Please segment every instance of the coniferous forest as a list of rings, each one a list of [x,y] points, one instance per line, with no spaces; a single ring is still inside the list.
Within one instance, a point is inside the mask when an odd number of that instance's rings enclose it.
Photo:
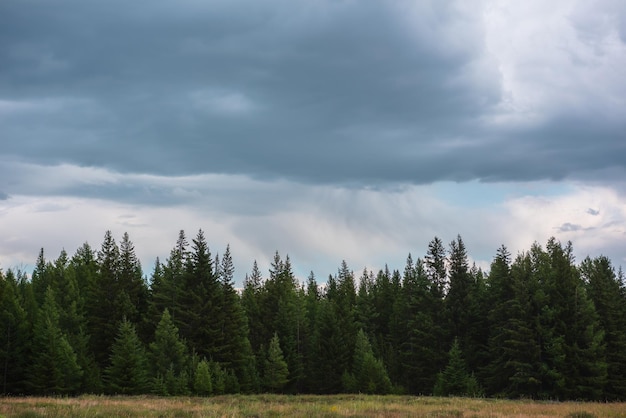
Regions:
[[[312,272],[304,284],[295,278],[289,258],[276,253],[267,276],[253,263],[240,292],[236,289],[233,263],[229,246],[220,256],[212,254],[202,230],[190,241],[182,230],[166,261],[157,260],[150,278],[146,277],[127,233],[118,243],[108,231],[99,250],[84,244],[71,257],[63,250],[56,260],[46,258],[42,249],[31,277],[18,270],[0,271],[0,390],[2,394],[73,395],[84,393],[186,395],[269,392],[330,394],[335,393],[391,393],[478,396],[566,400],[626,400],[626,291],[623,276],[606,257],[586,258],[576,265],[570,242],[564,245],[553,238],[514,256],[503,246],[497,250],[488,274],[469,264],[467,250],[460,235],[446,246],[438,237],[429,242],[426,254],[416,259],[409,255],[403,268],[354,273],[344,261],[333,274],[319,281]]]

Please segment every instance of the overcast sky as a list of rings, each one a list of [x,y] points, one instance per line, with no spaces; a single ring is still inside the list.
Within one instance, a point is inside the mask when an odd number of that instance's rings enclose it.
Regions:
[[[119,240],[128,231],[148,275],[157,256],[165,261],[182,228],[191,240],[202,227],[214,256],[230,244],[239,283],[256,258],[265,275],[275,251],[289,256],[300,278],[313,270],[320,281],[335,273],[343,258],[359,275],[363,268],[403,268],[408,253],[421,258],[434,235],[448,243],[460,233],[474,262],[486,268],[502,243],[514,254],[553,236],[562,241],[572,240],[578,262],[585,256],[608,255],[617,266],[626,264],[626,3],[621,0],[497,1],[189,0],[83,1],[1,0],[0,9],[0,269],[32,266],[41,247],[52,261],[64,247],[71,255],[85,240],[98,250],[107,229]]]

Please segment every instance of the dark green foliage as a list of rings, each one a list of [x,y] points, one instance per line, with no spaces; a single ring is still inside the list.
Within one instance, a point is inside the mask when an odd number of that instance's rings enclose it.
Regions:
[[[586,285],[587,292],[597,311],[600,324],[604,332],[604,339],[606,346],[607,380],[603,395],[607,400],[624,400],[626,396],[626,289],[623,282],[617,277],[609,259],[603,256],[594,259],[586,258],[580,266],[581,275]]]
[[[287,363],[284,358],[283,353],[280,347],[280,341],[278,335],[275,333],[269,343],[267,358],[265,363],[263,380],[264,386],[269,392],[280,392],[283,387],[287,384],[288,380],[289,372]]]
[[[427,394],[431,393],[439,367],[443,361],[437,349],[440,343],[440,326],[434,322],[436,314],[434,310],[439,301],[430,290],[431,283],[428,278],[422,260],[418,260],[414,265],[409,255],[405,269],[402,293],[397,309],[400,320],[404,327],[404,338],[400,344],[399,350],[400,360],[403,368],[401,382],[405,389],[414,394]]]
[[[326,300],[322,300],[318,308],[318,313],[311,345],[311,361],[315,363],[310,380],[311,391],[322,394],[337,393],[341,391],[342,387],[342,376],[345,371],[349,371],[350,367],[350,359],[351,353],[347,353],[344,336],[341,332],[338,319],[334,308],[331,301]]]
[[[251,393],[261,390],[290,393],[328,393],[349,392],[477,395],[484,386],[486,395],[558,399],[623,400],[626,387],[626,292],[621,271],[616,274],[608,258],[587,259],[575,266],[571,244],[562,245],[551,238],[544,249],[537,244],[513,260],[504,246],[499,249],[488,274],[471,265],[461,236],[452,241],[447,257],[440,239],[433,239],[423,260],[408,258],[403,274],[386,266],[376,274],[364,269],[358,288],[345,260],[320,288],[312,272],[305,286],[294,276],[288,255],[284,260],[276,252],[266,281],[255,263],[240,295],[235,288],[236,280],[230,246],[221,256],[212,257],[202,230],[189,248],[183,230],[164,265],[157,258],[149,289],[127,233],[118,246],[108,231],[98,255],[85,243],[70,260],[64,250],[54,262],[47,261],[40,250],[31,280],[23,271],[0,273],[0,380],[2,394],[153,393],[164,395]]]
[[[258,379],[254,357],[248,336],[249,331],[246,315],[239,296],[233,286],[234,278],[234,268],[229,245],[227,247],[218,270],[218,278],[221,285],[220,318],[219,322],[220,334],[219,338],[223,346],[223,353],[219,359],[223,364],[227,365],[236,377],[236,385],[241,385],[241,390],[248,393],[258,390]]]
[[[29,352],[28,348],[30,336],[30,328],[26,312],[20,303],[17,284],[14,274],[10,269],[5,276],[0,269],[0,374],[1,394],[19,394],[25,392],[24,381],[26,374],[26,358]]]
[[[438,374],[433,393],[436,396],[480,396],[481,392],[477,381],[473,375],[468,373],[466,364],[463,358],[461,348],[456,338],[448,354],[448,363],[444,370]]]
[[[180,328],[182,324],[181,313],[185,308],[181,299],[185,283],[184,283],[186,271],[185,270],[189,255],[187,249],[188,245],[184,231],[180,230],[178,238],[175,247],[171,250],[170,255],[165,265],[156,264],[152,279],[148,313],[148,319],[155,328],[158,323],[164,310],[168,309],[175,325]]]
[[[201,396],[206,396],[211,395],[213,391],[212,379],[210,371],[209,364],[206,360],[203,360],[198,363],[195,373],[193,388],[194,388],[194,393]]]
[[[47,288],[38,318],[33,331],[33,356],[29,371],[29,383],[34,393],[46,395],[60,395],[76,393],[81,386],[82,370],[78,364],[76,355],[59,325],[59,315],[54,293],[51,287]]]
[[[108,392],[112,394],[132,395],[146,393],[149,389],[148,365],[146,355],[143,347],[138,337],[134,325],[127,320],[123,320],[118,327],[118,333],[111,349],[110,360],[110,364],[105,371],[105,376]]]
[[[342,380],[344,383],[344,390],[351,392],[373,394],[388,394],[391,390],[391,382],[383,363],[379,359],[375,358],[372,348],[363,330],[359,330],[357,334],[353,359],[352,372],[344,374]]]
[[[167,308],[163,313],[161,320],[155,331],[154,340],[149,347],[149,360],[156,392],[163,395],[182,395],[187,393],[188,382],[187,367],[189,359],[186,345],[179,337],[177,328],[173,323]]]
[[[186,339],[191,348],[195,350],[201,357],[212,358],[217,361],[221,361],[223,357],[227,355],[222,332],[222,323],[221,306],[222,294],[218,279],[215,275],[212,258],[203,232],[201,229],[193,241],[192,250],[186,262],[184,286],[180,290],[180,304],[175,321],[180,330],[181,336]]]

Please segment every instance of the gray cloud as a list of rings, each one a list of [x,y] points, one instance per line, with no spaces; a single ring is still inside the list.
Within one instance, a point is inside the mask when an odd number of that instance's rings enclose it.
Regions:
[[[571,232],[578,231],[584,229],[581,225],[577,224],[573,224],[568,222],[561,225],[558,229],[561,232]]]
[[[601,97],[587,107],[555,109],[538,123],[521,125],[484,123],[498,113],[507,97],[499,67],[486,48],[480,10],[458,12],[459,3],[423,2],[414,6],[400,2],[336,2],[315,0],[295,3],[276,1],[191,2],[161,3],[138,1],[131,5],[117,1],[96,4],[73,0],[54,2],[3,2],[0,10],[0,135],[5,158],[45,165],[71,164],[106,168],[118,172],[178,176],[203,173],[240,174],[254,178],[287,178],[299,181],[351,185],[375,185],[393,182],[423,184],[441,180],[517,181],[571,177],[609,167],[624,167],[626,121],[621,106],[607,114]],[[106,183],[77,187],[73,194],[137,196],[146,201],[166,199],[162,190]],[[587,33],[595,23],[578,19],[576,28]],[[592,37],[585,42],[601,42]]]
[[[592,208],[588,208],[586,212],[587,213],[593,216],[596,216],[600,214],[600,211]]]
[[[5,200],[9,199],[10,196],[6,193],[2,191],[0,191],[0,200]]]

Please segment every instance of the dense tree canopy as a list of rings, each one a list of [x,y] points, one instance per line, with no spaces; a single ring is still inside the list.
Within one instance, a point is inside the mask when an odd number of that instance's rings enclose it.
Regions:
[[[319,284],[313,272],[303,281],[294,275],[289,257],[276,252],[266,278],[254,260],[239,292],[230,246],[220,255],[212,255],[203,230],[189,243],[183,230],[166,260],[156,260],[150,279],[145,276],[128,233],[117,243],[108,230],[98,252],[85,243],[70,258],[64,250],[56,260],[48,261],[42,248],[31,276],[13,269],[0,272],[0,393],[9,394],[68,395],[86,393],[201,395],[242,392],[331,393],[345,392],[504,396],[512,398],[626,400],[626,285],[607,257],[587,258],[576,265],[571,243],[562,244],[551,237],[544,248],[537,243],[513,257],[504,246],[499,248],[487,273],[471,265],[463,239],[458,235],[446,248],[440,238],[431,239],[423,259],[409,255],[403,270],[386,267],[377,272],[366,269],[357,277],[344,260],[326,282]]]

